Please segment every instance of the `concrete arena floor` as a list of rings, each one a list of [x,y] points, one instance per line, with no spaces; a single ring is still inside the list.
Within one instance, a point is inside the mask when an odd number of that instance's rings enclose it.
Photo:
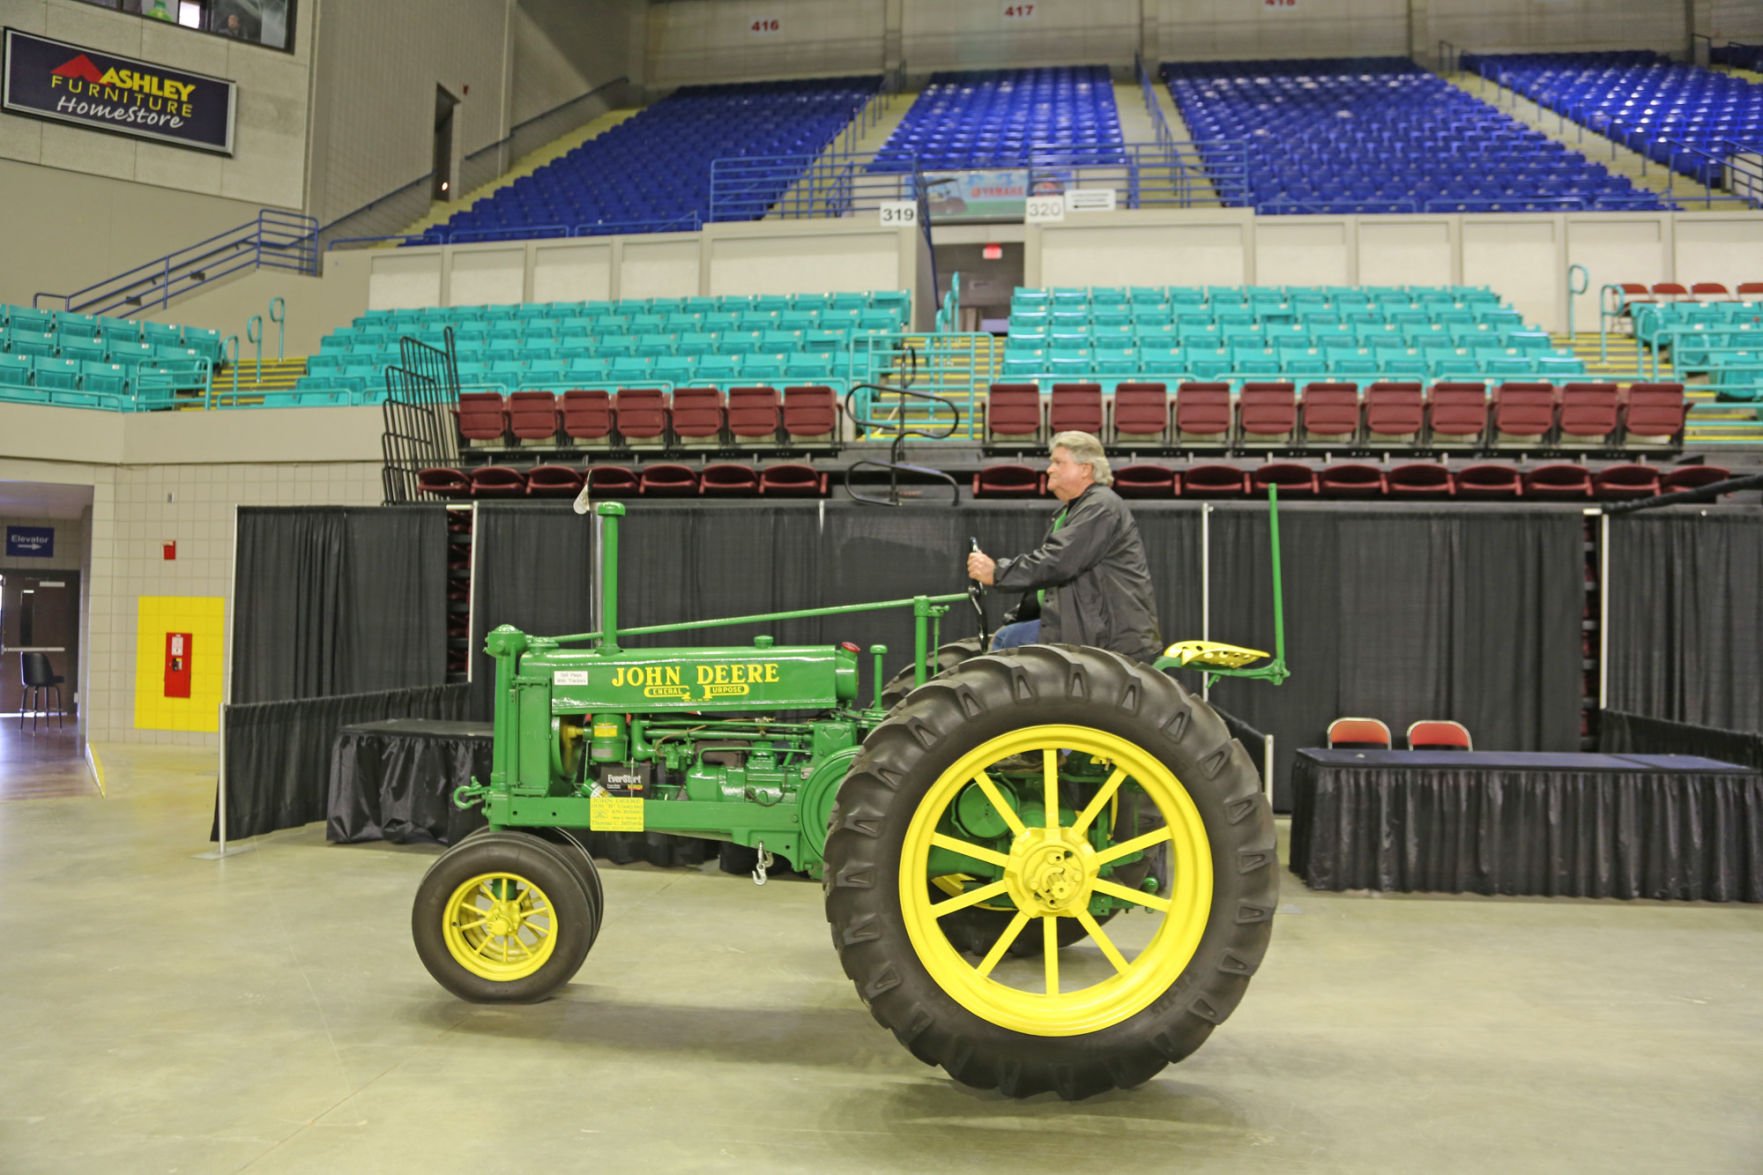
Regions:
[[[407,929],[413,886],[437,849],[324,845],[321,825],[272,835],[227,861],[202,860],[212,803],[213,756],[170,748],[104,746],[110,795],[0,802],[0,1008],[0,1172],[175,1172],[889,1171],[1586,1171],[1763,1172],[1763,907],[1316,894],[1287,874],[1271,952],[1240,1010],[1195,1056],[1139,1089],[1072,1104],[1045,1096],[1021,1103],[963,1089],[914,1059],[868,1016],[835,962],[814,884],[779,879],[763,889],[714,869],[605,868],[605,928],[585,967],[561,997],[536,1007],[483,1008],[454,1001],[420,967]]]

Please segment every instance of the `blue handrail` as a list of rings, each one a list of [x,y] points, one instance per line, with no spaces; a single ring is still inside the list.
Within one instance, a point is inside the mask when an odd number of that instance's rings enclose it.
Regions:
[[[32,307],[102,315],[168,305],[173,298],[198,289],[219,278],[247,269],[276,268],[313,276],[318,272],[317,221],[311,216],[263,208],[255,219],[68,294],[38,291],[33,297]]]

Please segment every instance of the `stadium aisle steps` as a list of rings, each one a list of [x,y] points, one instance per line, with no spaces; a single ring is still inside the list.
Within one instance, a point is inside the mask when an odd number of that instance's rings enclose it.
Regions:
[[[586,124],[555,139],[516,161],[506,172],[451,203],[439,201],[432,203],[429,212],[405,229],[402,235],[414,236],[443,223],[455,214],[466,210],[479,201],[496,193],[639,113],[638,108],[612,110],[600,115]]]
[[[1638,154],[1590,128],[1581,127],[1540,106],[1528,98],[1474,73],[1445,75],[1445,80],[1523,123],[1585,155],[1615,174],[1626,177],[1638,187],[1661,193],[1671,190],[1674,200],[1686,207],[1709,196],[1708,188],[1683,175],[1675,175],[1663,166],[1648,163]]]

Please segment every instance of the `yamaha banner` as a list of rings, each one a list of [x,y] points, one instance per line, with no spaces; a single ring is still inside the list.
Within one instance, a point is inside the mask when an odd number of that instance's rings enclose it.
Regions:
[[[232,155],[236,92],[234,82],[130,59],[9,29],[5,30],[3,79],[0,83],[0,106],[7,112],[51,119],[209,152]]]

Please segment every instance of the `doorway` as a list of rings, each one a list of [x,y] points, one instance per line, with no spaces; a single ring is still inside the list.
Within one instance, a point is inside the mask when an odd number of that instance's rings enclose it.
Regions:
[[[989,332],[999,334],[1007,332],[1010,303],[1014,288],[1022,284],[1025,267],[1023,242],[1001,242],[990,244],[950,244],[935,246],[936,271],[940,288],[937,293],[939,307],[947,294],[953,274],[960,273],[960,305],[957,309],[956,329],[965,332]]]
[[[455,110],[460,100],[443,87],[437,84],[435,94],[432,181],[431,197],[439,201],[452,201],[456,195],[456,178],[454,174]]]
[[[49,658],[52,673],[65,678],[60,687],[70,722],[76,715],[75,696],[79,688],[79,571],[49,571],[31,573],[9,570],[0,573],[0,670],[0,715],[18,715],[24,692],[20,673],[23,652],[42,652]]]

